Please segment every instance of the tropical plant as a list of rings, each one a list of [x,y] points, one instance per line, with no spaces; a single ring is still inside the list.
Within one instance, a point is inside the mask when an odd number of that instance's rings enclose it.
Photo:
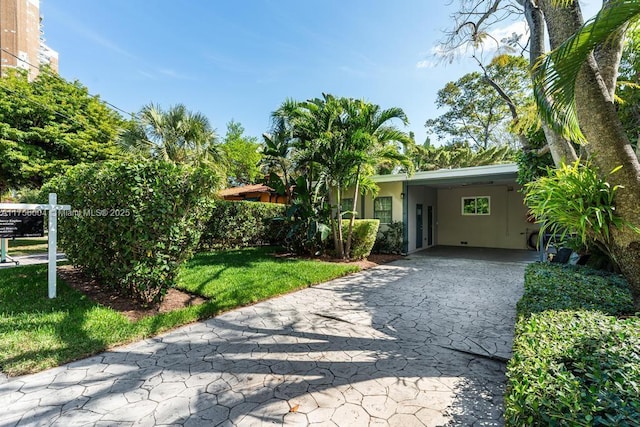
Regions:
[[[575,236],[587,249],[594,245],[605,253],[615,262],[619,264],[614,247],[613,236],[614,229],[627,228],[639,230],[616,213],[615,196],[622,188],[617,185],[611,185],[601,177],[594,167],[576,162],[570,165],[562,165],[558,168],[548,170],[548,175],[525,185],[526,194],[525,202],[541,227],[540,236],[547,234],[559,235],[562,242],[569,235]],[[609,173],[610,177],[618,172],[618,167]]]
[[[640,163],[622,124],[614,105],[618,66],[624,44],[624,34],[629,24],[640,16],[640,2],[628,0],[612,0],[605,3],[602,9],[592,20],[576,28],[569,37],[563,38],[564,42],[538,61],[533,71],[536,100],[542,115],[558,132],[573,139],[588,142],[585,146],[587,154],[594,155],[592,161],[601,171],[612,170],[621,166],[620,171],[610,178],[611,185],[620,189],[615,198],[617,215],[633,227],[617,227],[611,230],[611,250],[623,273],[630,283],[636,304],[640,307],[640,235],[637,231],[640,223]],[[580,16],[577,3],[564,0],[549,6],[544,12],[551,17]]]
[[[361,191],[374,191],[375,187],[368,179],[382,165],[388,168],[395,164],[401,163],[410,168],[407,158],[400,153],[400,145],[411,143],[408,135],[394,127],[391,122],[396,119],[405,124],[407,120],[403,110],[396,108],[384,110],[378,106],[364,101],[323,94],[323,97],[301,102],[287,100],[272,115],[274,121],[272,134],[265,136],[268,149],[265,154],[268,164],[280,173],[271,175],[272,180],[280,176],[284,182],[280,187],[288,188],[287,181],[292,182],[292,175],[296,175],[296,193],[304,195],[304,199],[312,205],[303,211],[311,215],[328,215],[324,218],[318,217],[306,224],[311,228],[307,231],[320,233],[320,237],[324,237],[324,228],[315,224],[331,224],[336,256],[341,258],[349,256],[353,231],[353,223],[348,227],[346,239],[340,225],[344,214],[341,210],[342,194],[346,188],[354,188],[353,209],[347,213],[356,212],[357,198]]]
[[[136,125],[124,131],[120,139],[121,146],[128,151],[145,156],[175,163],[181,163],[199,166],[215,166],[219,171],[224,162],[224,158],[217,141],[217,136],[208,119],[203,114],[191,112],[182,104],[173,105],[167,111],[158,105],[152,103],[143,107],[136,117]]]

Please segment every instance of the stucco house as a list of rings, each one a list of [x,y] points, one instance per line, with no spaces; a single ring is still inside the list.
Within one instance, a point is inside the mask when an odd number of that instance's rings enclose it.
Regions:
[[[516,182],[517,164],[502,164],[487,166],[419,172],[412,175],[403,174],[379,175],[372,178],[380,188],[376,197],[366,196],[358,204],[359,218],[380,218],[381,227],[393,221],[402,221],[404,225],[404,253],[410,253],[437,245],[516,249],[528,249],[528,237],[540,227],[527,221],[527,209],[524,204],[520,186]],[[353,193],[346,192],[343,207],[353,202]]]

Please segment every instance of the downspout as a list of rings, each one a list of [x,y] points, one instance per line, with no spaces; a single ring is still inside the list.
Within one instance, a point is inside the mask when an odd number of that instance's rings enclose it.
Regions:
[[[408,243],[409,245],[408,236],[409,232],[408,225],[409,227],[408,220],[408,182],[403,180],[402,198],[402,202],[403,210],[402,214],[403,228],[403,241],[402,254],[405,255],[408,253]]]

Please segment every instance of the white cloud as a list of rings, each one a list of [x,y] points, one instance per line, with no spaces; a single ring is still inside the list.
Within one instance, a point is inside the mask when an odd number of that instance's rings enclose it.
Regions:
[[[425,60],[427,59],[419,61],[416,65],[416,68],[421,69],[429,69],[433,68],[438,64],[434,61],[429,60]]]

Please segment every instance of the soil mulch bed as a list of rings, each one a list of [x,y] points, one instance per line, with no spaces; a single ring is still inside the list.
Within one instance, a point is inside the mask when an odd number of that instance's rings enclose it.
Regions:
[[[161,303],[159,307],[146,307],[128,297],[121,295],[114,289],[107,287],[103,287],[95,280],[87,276],[78,268],[68,265],[58,267],[58,275],[71,287],[81,292],[95,302],[112,309],[121,313],[134,322],[146,317],[194,305],[198,305],[208,301],[204,298],[175,289],[170,289]]]
[[[95,302],[119,312],[126,316],[129,320],[134,322],[146,317],[190,306],[205,303],[207,299],[172,288],[168,291],[159,307],[146,307],[128,297],[121,295],[114,289],[107,287],[103,287],[95,280],[87,276],[78,268],[68,265],[58,267],[58,275],[71,287],[82,293]],[[388,254],[372,254],[366,260],[346,261],[333,258],[320,258],[324,261],[335,262],[357,265],[363,270],[400,259],[403,256]]]

